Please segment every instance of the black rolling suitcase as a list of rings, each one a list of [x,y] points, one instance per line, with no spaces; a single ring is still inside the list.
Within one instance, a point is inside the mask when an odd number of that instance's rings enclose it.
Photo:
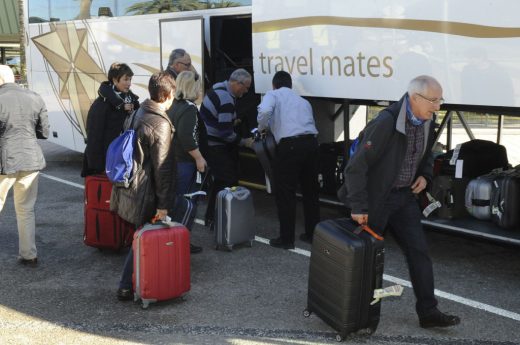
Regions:
[[[431,194],[435,200],[437,200],[441,203],[441,207],[434,211],[434,214],[443,219],[453,219],[462,218],[468,215],[465,203],[465,195],[467,186],[469,182],[469,178],[460,178],[460,179],[449,176],[440,175],[433,178]]]
[[[200,184],[195,192],[190,193],[182,195],[177,195],[175,198],[173,208],[168,212],[171,216],[173,222],[177,222],[180,223],[186,227],[191,231],[195,219],[197,206],[196,205],[197,201],[200,196],[205,196],[207,192],[203,191],[205,187],[209,174],[209,170],[210,169],[206,168],[206,172],[202,175]],[[191,182],[192,186],[197,185],[197,177],[200,174],[196,171]],[[192,189],[190,186],[190,190]]]
[[[379,322],[381,305],[380,301],[372,305],[374,290],[382,287],[382,280],[384,264],[384,243],[383,239],[366,227],[360,227],[350,219],[342,218],[333,220],[326,220],[318,223],[315,229],[310,262],[307,308],[304,312],[304,316],[309,316],[312,311],[338,332],[337,340],[341,341],[350,333],[365,329],[369,334],[375,331]]]
[[[495,178],[492,185],[491,214],[491,220],[500,227],[513,230],[520,230],[520,167],[514,167],[516,168],[505,171]]]

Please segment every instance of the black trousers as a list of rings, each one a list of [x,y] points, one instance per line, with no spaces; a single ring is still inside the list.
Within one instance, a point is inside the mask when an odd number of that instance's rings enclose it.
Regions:
[[[213,177],[213,182],[209,190],[208,201],[205,218],[206,221],[213,221],[214,217],[216,199],[217,193],[227,187],[237,186],[239,179],[239,163],[238,146],[236,145],[228,144],[226,145],[209,146],[207,150],[207,157],[205,157],[210,168],[210,172]]]
[[[280,236],[284,242],[290,243],[294,243],[295,237],[296,195],[296,190],[299,183],[303,197],[303,201],[305,228],[307,234],[312,236],[315,225],[320,221],[319,194],[319,184],[318,180],[319,166],[319,150],[318,143],[315,137],[311,135],[301,136],[281,139],[277,147],[276,156],[274,160],[273,169],[275,188],[275,193],[280,229]]]
[[[434,295],[434,278],[433,274],[432,261],[429,255],[427,243],[421,222],[421,213],[417,202],[413,194],[410,189],[406,188],[395,191],[391,191],[379,215],[369,214],[369,224],[371,228],[381,234],[387,226],[394,236],[397,242],[405,255],[415,296],[417,300],[416,305],[416,311],[419,317],[425,316],[432,312],[436,307],[438,303]]]

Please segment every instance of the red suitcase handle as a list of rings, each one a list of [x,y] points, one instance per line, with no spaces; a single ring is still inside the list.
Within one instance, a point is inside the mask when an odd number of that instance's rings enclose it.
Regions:
[[[384,238],[373,231],[368,225],[364,224],[365,225],[360,225],[355,231],[355,233],[360,233],[361,231],[365,231],[370,234],[370,235],[376,239],[381,241],[385,239]]]

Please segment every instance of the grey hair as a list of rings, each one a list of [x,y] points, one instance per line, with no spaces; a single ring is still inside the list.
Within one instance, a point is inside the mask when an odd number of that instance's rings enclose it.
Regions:
[[[246,82],[244,81],[250,80],[252,79],[251,74],[247,71],[244,69],[240,68],[232,72],[231,77],[230,75],[229,81]]]
[[[176,61],[177,60],[183,57],[187,54],[186,50],[185,50],[181,48],[177,48],[179,49],[174,49],[170,54],[169,59],[168,66],[172,66]]]
[[[197,99],[199,95],[200,85],[200,79],[195,81],[195,73],[191,71],[183,71],[177,76],[176,81],[176,85],[175,98],[181,100],[183,99],[193,101]]]
[[[430,76],[426,75],[423,75],[416,77],[410,81],[407,91],[410,96],[414,94],[420,94],[424,93],[431,87],[437,87],[441,88],[441,86],[439,82],[434,78]]]
[[[6,65],[0,65],[0,85],[6,83],[14,83],[15,81],[14,73],[10,67]]]

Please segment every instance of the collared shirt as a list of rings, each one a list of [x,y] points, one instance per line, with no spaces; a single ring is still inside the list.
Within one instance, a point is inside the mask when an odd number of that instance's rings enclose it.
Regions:
[[[394,187],[398,188],[411,186],[422,156],[424,145],[424,122],[418,119],[414,122],[411,117],[415,118],[409,106],[408,98],[406,99],[407,105],[407,117],[405,121],[405,130],[407,138],[407,147],[404,160],[396,181]],[[414,123],[418,123],[417,121],[421,121],[418,125]]]
[[[263,130],[269,127],[277,143],[283,138],[307,134],[318,134],[315,124],[312,108],[309,102],[301,97],[293,90],[287,87],[283,87],[278,89],[267,92],[264,97],[258,108],[258,129]]]

